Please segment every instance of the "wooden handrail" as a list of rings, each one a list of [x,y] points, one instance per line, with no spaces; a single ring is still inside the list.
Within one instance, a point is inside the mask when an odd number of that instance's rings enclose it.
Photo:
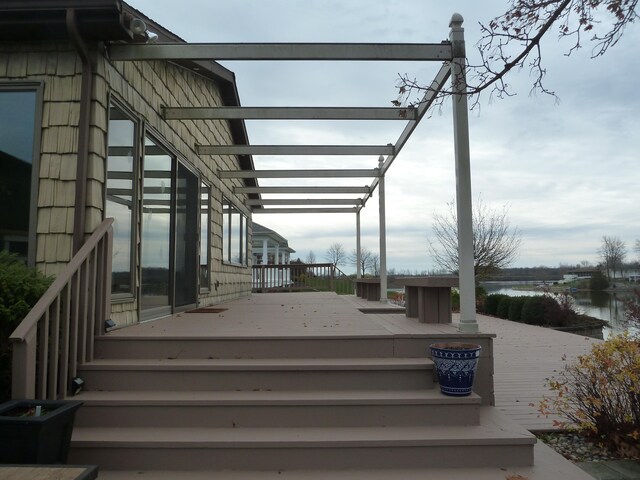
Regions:
[[[12,398],[58,399],[67,396],[70,391],[70,382],[76,375],[78,365],[92,359],[94,335],[104,334],[104,322],[110,314],[111,263],[113,228],[113,218],[106,218],[96,229],[56,278],[49,288],[9,337],[13,348],[12,375]]]

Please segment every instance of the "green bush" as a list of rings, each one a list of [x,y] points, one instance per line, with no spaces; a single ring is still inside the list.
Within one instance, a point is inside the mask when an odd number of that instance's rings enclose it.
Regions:
[[[526,296],[520,296],[516,297],[512,297],[509,305],[508,316],[507,318],[512,321],[520,322],[522,317],[522,311],[525,300],[529,297]]]
[[[497,315],[498,304],[499,304],[501,299],[507,297],[507,295],[501,294],[491,294],[486,297],[484,307],[484,312],[489,315]]]
[[[9,340],[11,334],[35,304],[52,282],[51,278],[45,276],[35,269],[29,268],[14,256],[5,251],[0,251],[0,402],[10,398],[11,376],[11,346]]]
[[[459,290],[452,290],[451,295],[452,307],[452,311],[457,312],[459,312],[460,308],[460,294]]]
[[[555,327],[566,326],[576,315],[568,304],[564,309],[555,298],[545,295],[542,296],[534,296],[526,298],[522,307],[521,320],[525,323],[534,325]]]
[[[609,281],[605,275],[599,270],[592,275],[589,281],[589,290],[606,290],[609,286]]]
[[[485,304],[487,296],[487,292],[485,288],[480,285],[476,285],[476,289],[475,293],[476,297],[476,311],[481,313],[485,313]]]
[[[521,314],[521,320],[525,323],[535,325],[544,325],[545,309],[545,301],[543,296],[532,296],[527,298],[526,298],[523,304]]]
[[[502,319],[507,319],[510,305],[512,298],[513,297],[507,296],[506,296],[502,298],[498,304],[497,311],[497,316]]]

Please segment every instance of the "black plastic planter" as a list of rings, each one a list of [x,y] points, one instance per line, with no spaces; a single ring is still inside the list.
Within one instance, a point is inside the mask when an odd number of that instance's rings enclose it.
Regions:
[[[67,460],[70,442],[76,410],[82,405],[82,401],[28,400],[13,400],[0,405],[0,464],[64,464]],[[17,416],[22,412],[38,406],[42,407],[43,412],[42,416]]]

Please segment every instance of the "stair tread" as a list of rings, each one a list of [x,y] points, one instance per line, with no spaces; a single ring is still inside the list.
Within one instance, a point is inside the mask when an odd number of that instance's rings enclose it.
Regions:
[[[535,436],[523,428],[493,411],[491,407],[482,407],[480,411],[480,425],[409,426],[391,427],[328,427],[282,428],[274,427],[252,428],[115,428],[83,427],[75,428],[73,434],[74,448],[83,445],[105,446],[109,444],[129,447],[143,444],[169,448],[188,448],[196,445],[222,448],[277,447],[309,447],[405,445],[485,445],[489,444],[530,445],[536,442]]]
[[[309,470],[249,471],[214,470],[198,471],[177,470],[173,471],[158,471],[146,470],[118,471],[100,470],[100,480],[139,480],[143,478],[158,480],[324,480],[328,478],[335,480],[433,480],[437,479],[458,480],[503,480],[512,474],[515,478],[526,478],[530,480],[546,480],[553,479],[574,480],[593,480],[591,476],[572,463],[567,461],[544,444],[539,443],[535,445],[535,465],[511,467],[504,465],[492,467],[415,468],[411,469],[396,468],[388,469]]]
[[[384,404],[481,404],[481,397],[474,393],[465,397],[455,397],[443,395],[438,389],[421,389],[419,390],[329,390],[308,391],[286,390],[271,391],[267,390],[249,391],[85,391],[76,397],[87,405],[169,405],[174,404],[185,405],[212,404],[237,406],[242,405],[267,404],[296,405],[352,404],[369,404],[373,405]]]
[[[425,358],[413,358],[383,357],[381,358],[284,358],[248,359],[244,358],[236,359],[199,358],[153,359],[96,359],[79,367],[80,370],[128,369],[151,370],[160,368],[164,370],[178,370],[187,368],[205,370],[239,370],[243,369],[260,370],[315,370],[320,368],[328,370],[344,370],[357,368],[366,369],[388,370],[400,368],[407,369],[416,369],[433,368],[432,360]]]

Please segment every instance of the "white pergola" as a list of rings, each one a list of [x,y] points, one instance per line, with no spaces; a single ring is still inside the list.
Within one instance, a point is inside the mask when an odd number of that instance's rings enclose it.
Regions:
[[[385,203],[385,175],[440,92],[449,84],[453,107],[459,259],[459,277],[461,302],[460,331],[471,332],[478,331],[475,315],[475,288],[472,225],[472,211],[467,100],[466,95],[466,68],[463,20],[462,15],[454,14],[451,19],[449,41],[433,44],[354,44],[318,43],[292,44],[286,43],[264,44],[114,44],[109,47],[110,58],[117,61],[146,60],[189,61],[213,60],[288,61],[434,61],[443,63],[421,101],[416,107],[371,108],[331,107],[163,107],[165,120],[391,120],[407,122],[395,145],[196,145],[198,155],[359,156],[374,156],[378,158],[377,165],[369,169],[240,170],[218,172],[219,178],[254,179],[256,185],[258,179],[319,179],[372,178],[368,186],[247,186],[234,188],[235,193],[253,194],[248,203],[255,213],[350,213],[356,216],[356,248],[359,257],[361,249],[360,212],[378,188],[379,209],[381,301],[385,302],[387,289]],[[288,198],[262,198],[262,194],[286,194]],[[326,198],[306,198],[318,194],[331,196]],[[334,196],[360,194],[360,198]],[[358,260],[358,278],[362,274]]]

